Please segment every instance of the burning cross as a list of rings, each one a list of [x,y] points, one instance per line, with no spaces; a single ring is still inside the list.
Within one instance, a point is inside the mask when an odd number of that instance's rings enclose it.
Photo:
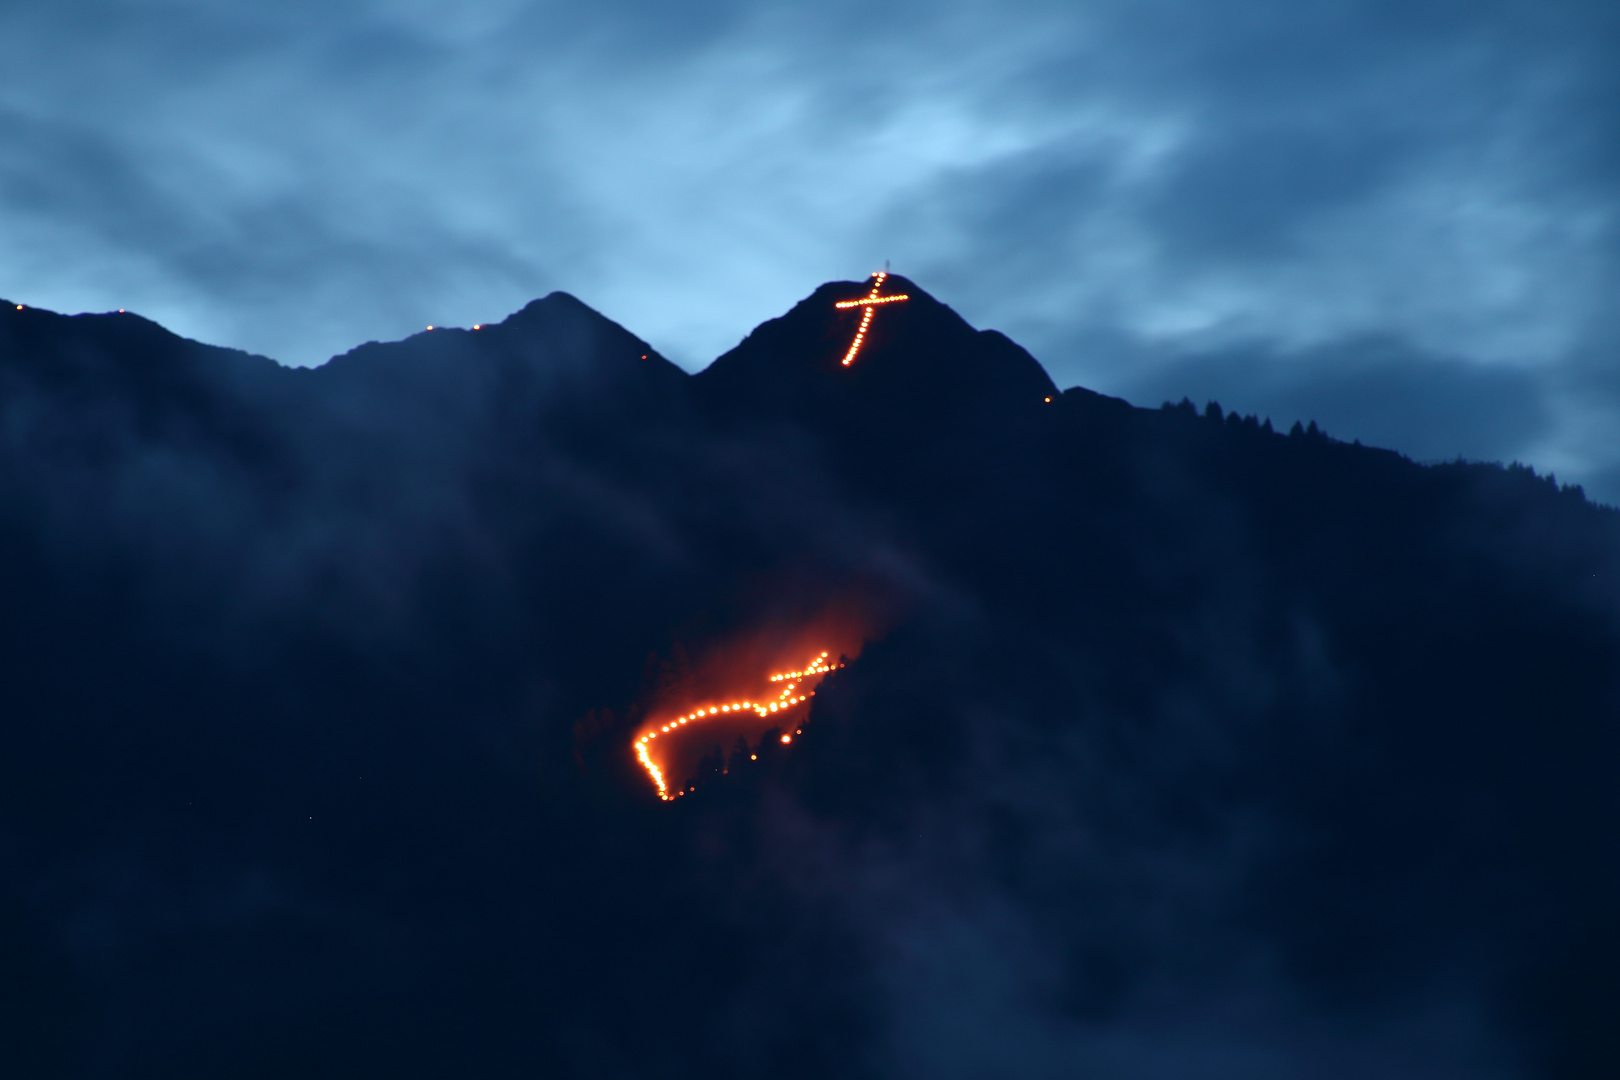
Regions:
[[[869,294],[864,298],[856,300],[837,302],[834,306],[839,309],[864,308],[861,323],[847,352],[842,361],[844,367],[852,364],[861,346],[873,318],[877,305],[908,300],[910,296],[903,294],[879,296],[880,288],[888,275],[887,270],[873,274],[874,281]]]

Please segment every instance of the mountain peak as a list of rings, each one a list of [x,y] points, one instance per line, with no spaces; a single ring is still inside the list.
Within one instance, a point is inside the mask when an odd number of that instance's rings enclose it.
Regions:
[[[861,408],[914,413],[924,411],[951,418],[1030,407],[1058,391],[1034,357],[998,332],[976,330],[950,308],[903,276],[890,274],[881,280],[827,282],[782,316],[762,324],[696,377],[707,393],[728,408],[769,416]],[[868,306],[859,302],[886,297],[898,299]],[[858,333],[861,344],[850,356]]]
[[[497,325],[520,324],[543,320],[548,322],[558,320],[581,319],[619,326],[614,322],[570,293],[560,290],[555,290],[542,297],[532,300]]]
[[[421,331],[399,342],[370,342],[334,359],[326,367],[337,380],[412,387],[430,397],[445,393],[518,397],[618,393],[633,385],[657,394],[684,380],[684,374],[646,342],[568,293],[557,291],[530,302],[498,323],[479,324],[470,329],[441,327]]]

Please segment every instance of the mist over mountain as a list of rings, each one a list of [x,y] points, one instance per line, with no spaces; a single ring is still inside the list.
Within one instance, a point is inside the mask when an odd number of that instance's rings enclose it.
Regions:
[[[31,1077],[408,1076],[925,1077],[1596,1077],[1620,1074],[1620,752],[1620,514],[1517,465],[1435,464],[1185,402],[1150,409],[1053,383],[1025,350],[890,276],[906,300],[879,311],[856,362],[842,366],[867,285],[830,282],[694,376],[571,296],[555,292],[499,323],[365,345],[312,370],[184,340],[133,314],[67,316],[4,304],[0,328],[0,1074]],[[634,735],[736,662],[835,622],[866,642],[822,682],[797,737],[673,777],[685,797],[662,803],[629,749]]]

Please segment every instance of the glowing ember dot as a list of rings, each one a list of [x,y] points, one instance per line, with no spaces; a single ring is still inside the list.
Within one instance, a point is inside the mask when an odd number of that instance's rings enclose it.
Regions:
[[[481,324],[474,324],[473,328],[476,332],[476,330],[481,330]]]
[[[785,734],[781,736],[781,742],[784,744],[790,744],[792,736]]]
[[[429,331],[433,330],[434,329],[433,325],[429,325],[425,328]]]
[[[1048,396],[1044,398],[1044,402],[1050,403],[1053,399],[1049,396]]]
[[[750,760],[758,761],[757,760],[757,754],[752,754],[754,755],[750,755]]]

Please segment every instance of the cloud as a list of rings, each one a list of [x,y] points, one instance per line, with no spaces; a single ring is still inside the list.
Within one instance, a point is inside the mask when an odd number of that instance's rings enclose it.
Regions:
[[[397,338],[426,325],[491,321],[556,287],[570,290],[695,369],[824,280],[857,276],[888,257],[979,326],[996,326],[1033,350],[1059,379],[1118,393],[1139,376],[1068,351],[1077,339],[1130,338],[1178,355],[1230,355],[1249,342],[1325,365],[1348,356],[1336,343],[1381,339],[1482,369],[1508,365],[1554,399],[1571,363],[1614,335],[1620,128],[1613,57],[1620,27],[1603,3],[1305,7],[1260,0],[1209,7],[1185,2],[833,5],[471,2],[293,4],[259,8],[197,0],[144,3],[76,1],[8,14],[0,92],[0,293],[64,311],[134,307],[188,334],[308,365],[369,339]],[[1620,458],[1612,430],[1559,405],[1538,462],[1580,480]],[[1451,403],[1445,416],[1411,411],[1387,438],[1421,456],[1434,428],[1469,422]],[[1481,456],[1514,453],[1482,416]]]

